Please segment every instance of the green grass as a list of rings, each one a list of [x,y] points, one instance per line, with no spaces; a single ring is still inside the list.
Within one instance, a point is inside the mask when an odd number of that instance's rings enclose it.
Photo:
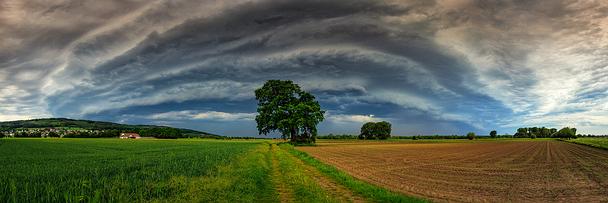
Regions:
[[[257,142],[182,140],[130,140],[108,139],[0,139],[0,202],[113,202],[188,201],[216,201],[235,202],[276,201],[268,175],[270,170],[267,145]]]
[[[296,202],[339,202],[333,198],[319,185],[315,181],[298,163],[296,158],[290,156],[289,152],[279,149],[278,150],[275,145],[272,147],[276,148],[272,151],[278,160],[279,170],[282,175],[281,180],[292,192]]]
[[[608,149],[608,138],[576,138],[578,139],[564,140],[566,141],[579,144],[595,147],[597,148]]]
[[[371,184],[357,179],[338,169],[330,165],[321,162],[310,156],[304,152],[294,149],[292,145],[284,144],[280,147],[289,152],[303,161],[319,170],[323,174],[331,178],[340,184],[348,188],[355,193],[360,195],[374,202],[429,202],[429,201],[396,193],[380,187]]]
[[[19,139],[0,139],[0,202],[278,202],[285,197],[295,202],[338,202],[335,192],[319,184],[310,170],[318,169],[317,175],[322,174],[372,202],[425,202],[422,200],[401,195],[356,179],[333,167],[322,163],[288,145],[277,146],[268,141],[232,141],[189,139],[164,140],[78,139],[60,139],[42,138]]]

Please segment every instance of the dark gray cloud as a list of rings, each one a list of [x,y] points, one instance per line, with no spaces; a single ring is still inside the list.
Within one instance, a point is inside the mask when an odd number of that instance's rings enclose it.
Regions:
[[[0,2],[0,38],[7,39],[0,43],[0,83],[2,90],[0,112],[8,119],[30,116],[64,116],[130,122],[167,122],[184,127],[202,128],[195,123],[227,123],[251,127],[250,114],[256,110],[252,91],[268,79],[291,79],[315,94],[329,113],[327,121],[322,125],[322,131],[355,132],[360,122],[383,119],[394,121],[397,133],[459,133],[467,131],[483,132],[492,128],[508,130],[521,125],[584,125],[583,130],[597,132],[608,123],[606,101],[607,80],[600,77],[608,65],[606,58],[608,45],[606,3],[558,1],[549,2],[448,0],[428,1],[289,1],[288,0],[204,2],[196,1],[64,1],[42,4],[14,1]],[[237,133],[256,132],[246,127],[229,131],[206,125],[216,132]],[[25,18],[24,11],[32,14]]]

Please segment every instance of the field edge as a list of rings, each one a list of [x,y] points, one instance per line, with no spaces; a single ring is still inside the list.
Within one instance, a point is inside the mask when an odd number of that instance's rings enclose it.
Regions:
[[[585,138],[576,138],[578,139],[568,140],[559,139],[559,141],[561,141],[569,143],[577,144],[581,145],[595,148],[604,150],[608,150],[608,145],[604,144],[597,143],[592,140],[585,140]],[[591,138],[594,139],[604,139],[608,140],[608,138]]]
[[[428,200],[416,197],[409,196],[386,189],[358,179],[344,172],[331,165],[322,162],[311,156],[305,152],[296,149],[291,145],[286,143],[279,146],[307,164],[314,167],[324,175],[330,178],[349,189],[355,193],[364,197],[374,202],[431,202]]]

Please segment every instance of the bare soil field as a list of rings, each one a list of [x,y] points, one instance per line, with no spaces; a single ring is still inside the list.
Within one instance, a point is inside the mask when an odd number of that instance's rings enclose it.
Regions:
[[[354,142],[322,143],[315,147],[301,147],[297,148],[358,178],[389,189],[410,195],[422,197],[439,202],[608,202],[608,151],[565,142],[546,140],[544,141],[506,141],[443,143],[408,143],[390,142],[380,143],[368,142],[358,143]]]

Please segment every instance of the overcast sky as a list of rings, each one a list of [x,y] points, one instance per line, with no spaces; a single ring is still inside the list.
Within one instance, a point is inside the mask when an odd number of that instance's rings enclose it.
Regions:
[[[227,135],[255,135],[256,102],[253,91],[269,79],[293,80],[304,89],[313,93],[327,112],[325,121],[320,124],[320,133],[357,133],[363,122],[386,120],[392,122],[395,135],[434,134],[461,134],[471,131],[484,134],[495,128],[500,134],[513,132],[515,128],[526,126],[574,126],[582,133],[608,134],[608,0],[574,0],[513,1],[436,0],[373,1],[333,0],[303,1],[299,0],[231,1],[73,0],[47,0],[43,1],[1,0],[0,5],[0,120],[58,117],[101,120],[133,124],[156,124],[189,128]]]

